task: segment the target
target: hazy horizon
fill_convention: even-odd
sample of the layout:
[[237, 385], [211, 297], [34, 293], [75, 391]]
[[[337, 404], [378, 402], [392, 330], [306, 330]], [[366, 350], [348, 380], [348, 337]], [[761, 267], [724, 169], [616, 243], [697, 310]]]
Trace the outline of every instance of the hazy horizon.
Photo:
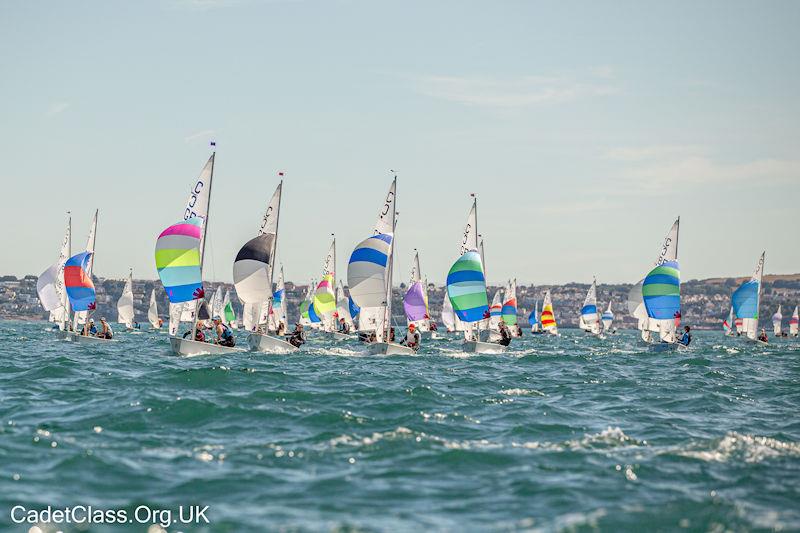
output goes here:
[[515, 276], [520, 284], [607, 283], [635, 283], [648, 271], [674, 218], [681, 216], [679, 257], [683, 279], [749, 276], [764, 249], [766, 274], [800, 272], [800, 251], [796, 245], [800, 176], [800, 77], [799, 3], [705, 2], [675, 5], [652, 2], [602, 4], [517, 2], [385, 2], [274, 0], [178, 0], [130, 4], [5, 2], [0, 7], [0, 42], [8, 52], [0, 60], [5, 79], [0, 88], [2, 172], [7, 197], [1, 213], [2, 274], [38, 275], [57, 259], [67, 209], [73, 215], [73, 250], [82, 248], [94, 208], [100, 208], [95, 274], [108, 278], [156, 278], [153, 253], [158, 232], [179, 219], [189, 190], [216, 141], [217, 155], [205, 273], [208, 281], [230, 281], [235, 252], [254, 234], [281, 170], [286, 172], [278, 249], [288, 279], [300, 284], [318, 275], [333, 232], [338, 236], [338, 276], [345, 278], [349, 253], [370, 231], [395, 168], [398, 172], [398, 227], [394, 285], [407, 280], [414, 248], [419, 250], [423, 275], [440, 286], [456, 254], [473, 192], [479, 195], [479, 228], [486, 241], [486, 269], [491, 284]]

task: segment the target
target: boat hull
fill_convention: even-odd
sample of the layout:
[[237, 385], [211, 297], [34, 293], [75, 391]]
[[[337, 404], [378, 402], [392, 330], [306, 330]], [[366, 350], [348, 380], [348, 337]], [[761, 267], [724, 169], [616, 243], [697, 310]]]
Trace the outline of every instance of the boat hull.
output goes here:
[[64, 332], [66, 337], [64, 337], [67, 341], [80, 343], [85, 344], [94, 344], [101, 343], [114, 342], [114, 339], [108, 339], [91, 336], [87, 336], [78, 334], [74, 332]]
[[505, 352], [507, 347], [496, 343], [477, 341], [463, 341], [462, 347], [465, 352], [472, 353], [501, 353]]
[[250, 333], [248, 337], [248, 345], [251, 351], [267, 353], [284, 352], [282, 353], [298, 351], [298, 348], [285, 340], [278, 337], [267, 335], [254, 333]]
[[648, 345], [648, 351], [652, 353], [660, 353], [680, 351], [685, 351], [689, 349], [689, 347], [683, 344], [675, 342], [674, 343], [666, 342], [660, 343], [654, 343]]
[[372, 343], [367, 346], [367, 352], [371, 355], [414, 355], [416, 352], [410, 347], [390, 342], [375, 342], [377, 343]]
[[173, 336], [169, 338], [172, 351], [177, 355], [190, 357], [204, 355], [221, 355], [240, 352], [244, 352], [243, 348], [221, 346], [221, 345], [176, 337]]

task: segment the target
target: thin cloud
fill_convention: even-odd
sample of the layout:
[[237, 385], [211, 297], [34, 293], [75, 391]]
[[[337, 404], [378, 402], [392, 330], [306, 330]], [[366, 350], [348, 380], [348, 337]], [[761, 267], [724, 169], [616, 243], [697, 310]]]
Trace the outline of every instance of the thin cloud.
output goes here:
[[618, 92], [617, 87], [610, 83], [611, 70], [602, 70], [602, 77], [595, 74], [588, 81], [568, 77], [528, 76], [506, 79], [483, 77], [440, 76], [424, 76], [413, 78], [412, 83], [416, 92], [438, 99], [473, 106], [516, 108], [572, 101], [581, 98], [609, 95]]
[[212, 136], [216, 131], [212, 129], [205, 129], [207, 130], [202, 130], [189, 135], [184, 138], [184, 142], [188, 144], [194, 141], [202, 138], [206, 138]]
[[686, 185], [703, 186], [739, 187], [756, 183], [760, 185], [787, 184], [794, 182], [800, 174], [800, 160], [769, 158], [761, 158], [748, 161], [731, 163], [720, 161], [705, 153], [701, 147], [660, 145], [632, 148], [628, 147], [609, 150], [605, 158], [621, 162], [622, 167], [617, 174], [619, 181], [619, 188], [623, 191], [650, 194], [658, 194], [679, 188]]
[[71, 104], [68, 102], [56, 102], [51, 104], [46, 113], [46, 117], [52, 117], [57, 115], [63, 112], [70, 107]]

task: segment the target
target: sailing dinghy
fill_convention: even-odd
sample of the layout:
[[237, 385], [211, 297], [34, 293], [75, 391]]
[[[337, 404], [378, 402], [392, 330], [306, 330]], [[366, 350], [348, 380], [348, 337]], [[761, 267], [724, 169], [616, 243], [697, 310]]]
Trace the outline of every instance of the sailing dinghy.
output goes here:
[[[284, 352], [295, 352], [297, 348], [286, 340], [279, 332], [284, 333], [287, 328], [287, 323], [273, 320], [271, 325], [270, 316], [274, 314], [275, 296], [272, 289], [272, 283], [275, 269], [281, 198], [283, 181], [281, 180], [269, 202], [255, 237], [246, 243], [238, 253], [233, 266], [234, 285], [239, 299], [247, 306], [258, 311], [254, 329], [249, 332], [248, 343], [251, 350], [265, 353]], [[271, 330], [270, 325], [276, 326]]]
[[537, 299], [535, 302], [534, 308], [531, 312], [528, 317], [528, 322], [531, 327], [531, 334], [543, 334], [540, 322], [539, 315], [539, 303]]
[[347, 276], [351, 299], [360, 307], [359, 329], [364, 329], [365, 317], [368, 317], [367, 327], [374, 327], [374, 342], [367, 342], [367, 353], [374, 355], [413, 355], [416, 350], [391, 340], [392, 322], [392, 278], [396, 223], [396, 184], [397, 180], [395, 176], [390, 187], [373, 230], [373, 235], [358, 244], [349, 258]]
[[596, 285], [596, 279], [594, 279], [588, 290], [581, 311], [579, 318], [579, 328], [586, 332], [598, 336], [602, 334], [600, 315], [598, 310], [596, 294], [597, 290]]
[[429, 311], [427, 288], [427, 282], [422, 277], [420, 268], [419, 255], [415, 248], [415, 254], [413, 259], [409, 286], [403, 298], [403, 305], [408, 326], [414, 324], [422, 339], [430, 339], [434, 333], [431, 330], [431, 323]]
[[554, 336], [560, 336], [554, 314], [554, 310], [552, 302], [550, 290], [547, 290], [544, 295], [541, 314], [540, 318], [542, 331]]
[[[173, 353], [183, 356], [218, 355], [244, 351], [240, 348], [224, 346], [211, 342], [194, 339], [199, 320], [209, 318], [202, 278], [205, 246], [209, 221], [211, 192], [214, 172], [215, 153], [213, 152], [191, 190], [181, 221], [168, 227], [159, 235], [155, 249], [155, 261], [159, 277], [171, 304], [182, 304], [177, 311], [170, 310], [170, 345]], [[185, 318], [191, 318], [192, 325], [186, 337], [178, 336], [178, 323]]]
[[[456, 324], [463, 325], [465, 339], [462, 345], [464, 351], [470, 353], [496, 353], [505, 351], [506, 346], [495, 342], [487, 342], [491, 333], [488, 326], [491, 317], [489, 307], [483, 261], [478, 242], [477, 219], [477, 199], [473, 193], [473, 202], [464, 231], [459, 256], [449, 270], [446, 282], [447, 297], [451, 303], [456, 319]], [[487, 324], [487, 328], [482, 339], [481, 323]]]
[[737, 327], [739, 333], [744, 335], [748, 341], [767, 344], [758, 339], [758, 326], [760, 299], [760, 292], [764, 266], [765, 252], [762, 252], [754, 272], [750, 279], [738, 287], [732, 296], [732, 303], [735, 315], [737, 319], [741, 319], [741, 327]]
[[604, 333], [609, 334], [614, 333], [612, 326], [614, 318], [614, 314], [612, 310], [612, 303], [613, 302], [609, 301], [608, 307], [601, 317], [603, 328]]
[[799, 311], [798, 306], [796, 306], [791, 317], [789, 324], [789, 335], [794, 337], [798, 337], [798, 327], [800, 324], [800, 315]]
[[319, 331], [329, 338], [338, 341], [350, 339], [351, 335], [338, 331], [339, 323], [337, 308], [336, 285], [336, 240], [334, 235], [332, 242], [323, 264], [322, 277], [315, 289], [312, 304], [309, 310], [309, 314], [313, 313], [315, 317], [319, 318]]

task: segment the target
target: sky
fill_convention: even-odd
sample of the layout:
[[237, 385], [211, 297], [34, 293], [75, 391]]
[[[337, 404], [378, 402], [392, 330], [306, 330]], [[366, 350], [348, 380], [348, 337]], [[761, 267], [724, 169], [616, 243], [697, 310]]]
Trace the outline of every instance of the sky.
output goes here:
[[766, 249], [766, 273], [800, 273], [800, 248], [797, 243], [800, 208], [800, 2], [751, 2], [615, 2], [303, 0], [166, 0], [159, 2], [56, 2], [11, 0], [0, 3], [0, 172], [5, 200], [0, 205], [0, 274], [39, 274], [57, 259], [67, 211], [72, 211], [75, 251], [83, 245], [94, 208], [100, 208], [95, 273], [103, 277], [156, 278], [153, 252], [159, 232], [180, 218], [189, 191], [216, 141], [217, 153], [205, 272], [206, 280], [231, 281], [235, 252], [254, 235], [281, 171], [286, 173], [277, 253], [289, 280], [304, 282], [319, 275], [332, 233], [337, 234], [338, 276], [345, 276], [348, 254], [370, 232], [395, 169], [398, 176], [395, 284], [408, 278], [414, 248], [419, 250], [423, 274], [440, 285], [457, 254], [472, 194], [476, 193], [489, 282], [516, 277], [519, 283], [635, 282], [648, 271], [674, 218], [681, 216], [679, 255], [683, 279], [749, 275]]

